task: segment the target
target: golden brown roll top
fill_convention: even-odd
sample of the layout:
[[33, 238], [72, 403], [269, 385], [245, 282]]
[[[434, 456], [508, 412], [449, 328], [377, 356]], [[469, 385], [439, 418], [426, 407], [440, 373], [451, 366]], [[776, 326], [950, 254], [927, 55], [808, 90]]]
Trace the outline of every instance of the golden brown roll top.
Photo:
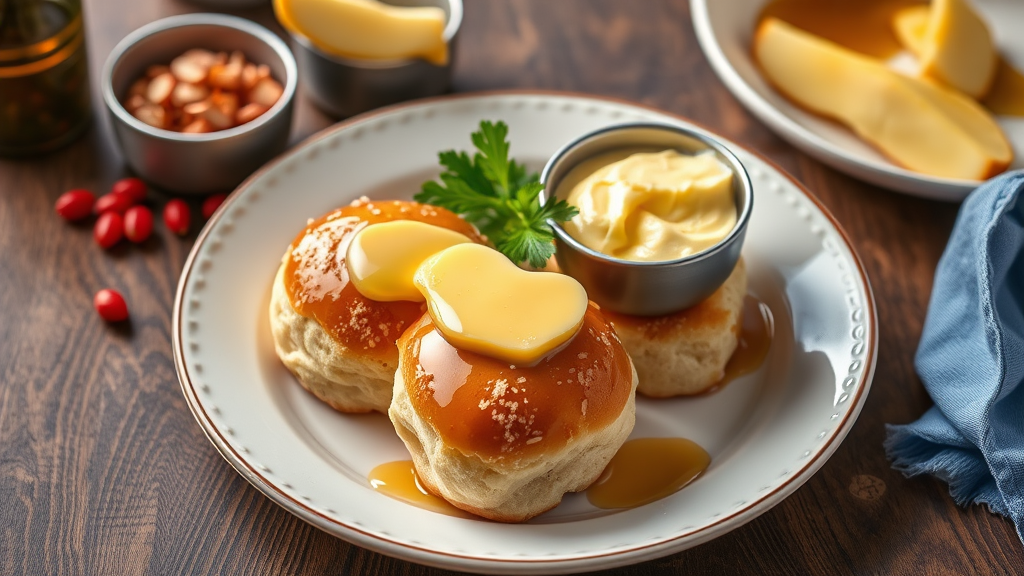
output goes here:
[[620, 416], [632, 393], [633, 374], [630, 360], [610, 325], [591, 303], [579, 332], [565, 347], [532, 366], [515, 366], [490, 357], [457, 349], [445, 341], [426, 314], [403, 335], [398, 344], [402, 360], [402, 377], [414, 411], [433, 426], [445, 444], [466, 454], [474, 454], [485, 460], [513, 462], [559, 452], [572, 440], [606, 427]]
[[358, 292], [349, 280], [345, 257], [348, 246], [357, 232], [369, 224], [401, 220], [414, 220], [446, 228], [464, 234], [475, 242], [484, 242], [473, 226], [446, 209], [407, 201], [373, 201], [363, 198], [313, 221], [293, 241], [286, 256], [284, 279], [288, 298], [295, 311], [305, 317], [315, 319], [330, 336], [346, 347], [393, 368], [397, 365], [397, 352], [393, 343], [425, 311], [422, 303], [402, 301], [380, 302], [368, 299]]

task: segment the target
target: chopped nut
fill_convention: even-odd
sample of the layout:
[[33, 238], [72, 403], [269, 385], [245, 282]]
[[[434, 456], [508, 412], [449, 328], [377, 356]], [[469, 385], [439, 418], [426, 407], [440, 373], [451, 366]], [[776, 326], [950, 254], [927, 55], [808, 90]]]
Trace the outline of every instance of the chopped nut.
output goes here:
[[241, 79], [242, 88], [247, 91], [251, 90], [255, 85], [259, 79], [256, 65], [248, 62], [243, 68]]
[[227, 63], [222, 65], [216, 64], [210, 68], [209, 77], [209, 81], [212, 86], [228, 90], [237, 90], [241, 84], [241, 78], [245, 62], [244, 56], [240, 51], [235, 51], [231, 55]]
[[147, 91], [147, 97], [149, 101], [155, 104], [163, 104], [167, 102], [171, 95], [176, 83], [175, 77], [169, 72], [166, 72], [153, 78], [150, 82]]
[[187, 83], [182, 81], [177, 83], [172, 93], [171, 100], [173, 106], [180, 107], [203, 100], [208, 97], [210, 93], [208, 88], [202, 85], [198, 84]]
[[283, 88], [277, 81], [269, 77], [260, 80], [249, 93], [249, 101], [261, 104], [269, 108], [273, 106], [283, 93]]
[[222, 65], [218, 64], [211, 67], [209, 74], [209, 82], [213, 87], [229, 90], [235, 90], [239, 88], [241, 77], [241, 70], [233, 70], [227, 65]]
[[132, 114], [139, 120], [151, 126], [162, 129], [167, 127], [167, 115], [165, 110], [160, 106], [151, 103], [147, 103], [135, 110]]
[[236, 124], [244, 124], [257, 118], [268, 110], [269, 108], [258, 103], [253, 102], [246, 105], [239, 109], [236, 114], [235, 117]]
[[198, 118], [182, 128], [181, 133], [207, 133], [213, 131], [213, 128], [209, 121], [204, 118]]
[[212, 105], [217, 107], [229, 117], [234, 117], [239, 107], [239, 99], [237, 94], [233, 92], [223, 92], [216, 89], [211, 97], [211, 101]]
[[191, 61], [200, 66], [207, 69], [215, 63], [217, 63], [217, 55], [208, 50], [202, 49], [191, 49], [183, 54], [181, 57]]
[[186, 83], [197, 84], [206, 79], [208, 69], [197, 64], [189, 60], [184, 60], [180, 57], [172, 61], [170, 68], [173, 75], [180, 81]]
[[221, 130], [229, 128], [233, 126], [233, 115], [229, 116], [215, 106], [211, 106], [202, 112], [201, 116], [207, 120], [208, 120], [215, 130]]
[[134, 111], [142, 106], [146, 105], [148, 101], [142, 94], [136, 94], [129, 97], [128, 101], [126, 102], [125, 107], [129, 112], [134, 113]]
[[192, 115], [200, 115], [208, 109], [212, 104], [210, 99], [204, 99], [204, 100], [186, 105], [183, 108], [183, 112]]

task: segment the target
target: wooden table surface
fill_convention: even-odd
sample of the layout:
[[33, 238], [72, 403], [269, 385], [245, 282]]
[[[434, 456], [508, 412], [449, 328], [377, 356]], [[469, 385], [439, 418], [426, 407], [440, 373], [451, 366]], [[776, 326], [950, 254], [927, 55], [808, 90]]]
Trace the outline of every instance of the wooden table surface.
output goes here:
[[[158, 225], [156, 237], [144, 244], [103, 252], [92, 242], [90, 226], [68, 226], [53, 214], [54, 199], [65, 190], [81, 186], [101, 193], [126, 172], [103, 116], [97, 88], [100, 68], [115, 43], [131, 30], [160, 17], [205, 9], [173, 0], [85, 0], [96, 123], [83, 138], [60, 152], [30, 160], [0, 162], [0, 574], [374, 574], [445, 574], [358, 548], [309, 526], [261, 495], [223, 460], [194, 421], [180, 391], [172, 361], [170, 315], [178, 276], [199, 227], [183, 240]], [[750, 523], [711, 542], [673, 556], [607, 572], [611, 574], [1003, 574], [1024, 568], [1024, 550], [1010, 523], [979, 506], [957, 508], [943, 483], [930, 478], [906, 479], [891, 469], [883, 452], [884, 424], [913, 421], [931, 405], [911, 364], [928, 302], [933, 273], [955, 218], [957, 206], [904, 196], [850, 179], [795, 151], [746, 112], [713, 74], [695, 41], [686, 0], [466, 0], [462, 39], [458, 49], [454, 89], [459, 92], [508, 88], [552, 89], [618, 97], [689, 117], [773, 160], [811, 189], [842, 223], [865, 264], [877, 299], [881, 341], [873, 388], [855, 427], [829, 462], [792, 496]], [[92, 294], [104, 287], [115, 287], [127, 295], [133, 316], [129, 328], [107, 326], [91, 309]], [[293, 143], [333, 123], [298, 95]], [[269, 7], [235, 12], [276, 28]]]

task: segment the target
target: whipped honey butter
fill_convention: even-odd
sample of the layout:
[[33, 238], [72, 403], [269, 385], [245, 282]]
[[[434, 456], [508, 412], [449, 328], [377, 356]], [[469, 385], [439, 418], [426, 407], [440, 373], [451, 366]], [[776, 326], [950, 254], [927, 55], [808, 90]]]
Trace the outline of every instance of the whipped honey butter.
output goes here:
[[685, 155], [673, 150], [647, 152], [625, 149], [601, 154], [582, 162], [571, 170], [558, 186], [556, 194], [579, 209], [579, 214], [563, 226], [571, 236], [589, 248], [616, 258], [633, 261], [669, 261], [695, 254], [713, 246], [726, 238], [736, 225], [737, 212], [733, 191], [733, 172], [712, 153]]

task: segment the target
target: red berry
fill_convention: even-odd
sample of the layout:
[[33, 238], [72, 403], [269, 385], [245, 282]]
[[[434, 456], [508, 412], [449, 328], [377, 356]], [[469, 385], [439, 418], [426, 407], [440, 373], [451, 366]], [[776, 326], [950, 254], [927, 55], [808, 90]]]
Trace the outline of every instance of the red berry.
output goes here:
[[136, 203], [141, 202], [145, 199], [147, 188], [144, 182], [137, 178], [125, 178], [115, 182], [112, 186], [111, 193], [117, 194], [121, 193], [129, 195]]
[[126, 211], [123, 220], [125, 237], [133, 243], [143, 243], [150, 235], [153, 228], [153, 216], [150, 210], [143, 206], [133, 206]]
[[110, 193], [100, 197], [95, 203], [94, 210], [95, 214], [102, 214], [108, 212], [116, 212], [123, 215], [135, 202], [134, 198], [128, 194], [124, 193]]
[[187, 205], [183, 200], [175, 199], [168, 202], [165, 206], [163, 213], [164, 224], [173, 232], [182, 236], [188, 233], [190, 222], [190, 212]]
[[119, 322], [128, 319], [128, 311], [126, 303], [122, 295], [117, 291], [110, 289], [102, 289], [94, 295], [94, 306], [100, 316], [107, 322]]
[[99, 245], [105, 249], [111, 248], [121, 240], [124, 232], [124, 223], [121, 215], [116, 212], [104, 212], [98, 219], [94, 227], [94, 238]]
[[226, 194], [216, 194], [208, 197], [202, 204], [202, 212], [203, 218], [208, 220], [222, 203], [223, 203], [227, 196]]
[[61, 195], [57, 200], [55, 204], [55, 210], [59, 216], [68, 221], [74, 221], [82, 219], [90, 215], [92, 211], [95, 198], [91, 192], [83, 189], [73, 189]]

